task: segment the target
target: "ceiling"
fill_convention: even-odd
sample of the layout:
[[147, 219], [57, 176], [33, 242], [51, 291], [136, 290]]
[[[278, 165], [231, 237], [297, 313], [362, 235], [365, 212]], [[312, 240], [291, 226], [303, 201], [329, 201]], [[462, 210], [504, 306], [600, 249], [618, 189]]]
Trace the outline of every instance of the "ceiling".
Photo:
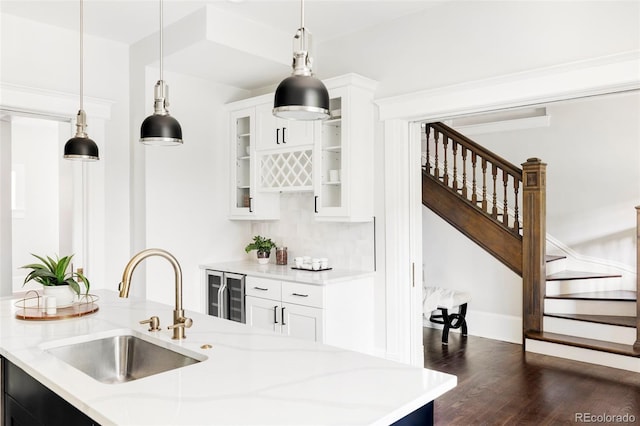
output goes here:
[[[178, 44], [185, 40], [176, 50], [164, 49], [165, 70], [186, 74], [247, 90], [267, 88], [275, 84], [290, 72], [292, 40], [301, 19], [301, 2], [296, 0], [163, 0], [165, 39]], [[314, 43], [318, 49], [323, 42], [377, 26], [433, 6], [443, 0], [400, 1], [352, 0], [346, 1], [306, 0], [305, 5], [305, 27], [312, 32]], [[158, 33], [160, 0], [84, 0], [84, 33], [89, 35], [137, 46], [149, 46], [149, 36]], [[74, 31], [79, 31], [80, 0], [0, 0], [0, 12]], [[157, 66], [155, 50], [146, 65]], [[205, 21], [206, 29], [199, 25]], [[152, 43], [156, 43], [155, 37], [151, 37]]]
[[[434, 4], [437, 0], [389, 1], [363, 0], [333, 1], [329, 0], [306, 0], [305, 5], [305, 25], [313, 34], [316, 42], [320, 42], [384, 23], [424, 9]], [[159, 27], [159, 0], [84, 0], [84, 31], [88, 34], [124, 43], [131, 44], [157, 31]], [[273, 28], [290, 32], [292, 37], [300, 22], [300, 1], [294, 0], [164, 0], [164, 24], [169, 25], [207, 5], [232, 13]], [[17, 16], [55, 26], [75, 30], [79, 29], [79, 0], [0, 0], [0, 12]]]

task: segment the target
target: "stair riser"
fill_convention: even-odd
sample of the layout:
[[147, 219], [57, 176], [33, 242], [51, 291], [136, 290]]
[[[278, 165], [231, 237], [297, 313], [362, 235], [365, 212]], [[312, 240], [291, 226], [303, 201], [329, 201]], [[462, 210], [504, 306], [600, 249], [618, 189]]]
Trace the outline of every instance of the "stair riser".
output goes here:
[[572, 314], [602, 315], [625, 316], [636, 316], [636, 306], [635, 302], [608, 301], [594, 300], [557, 299], [556, 299], [545, 299], [544, 306], [544, 313]]
[[602, 291], [623, 290], [621, 282], [619, 278], [601, 278], [597, 279], [585, 279], [556, 281], [546, 281], [546, 295], [555, 295], [572, 293], [591, 292]]
[[551, 262], [546, 262], [546, 274], [549, 275], [557, 273], [567, 269], [567, 259], [557, 259], [559, 260], [549, 261]]
[[584, 362], [601, 365], [624, 370], [636, 372], [640, 373], [640, 358], [637, 358], [587, 349], [531, 339], [525, 339], [525, 351], [531, 352]]
[[589, 322], [550, 317], [544, 317], [543, 328], [545, 332], [562, 334], [617, 343], [634, 345], [636, 338], [636, 328], [593, 323]]

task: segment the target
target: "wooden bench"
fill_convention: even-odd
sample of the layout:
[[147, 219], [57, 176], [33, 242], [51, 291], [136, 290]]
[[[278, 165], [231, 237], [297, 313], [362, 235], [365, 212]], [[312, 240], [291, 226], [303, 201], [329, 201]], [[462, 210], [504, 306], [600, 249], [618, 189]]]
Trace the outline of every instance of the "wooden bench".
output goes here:
[[[436, 310], [432, 312], [429, 318], [431, 322], [444, 325], [442, 336], [442, 344], [447, 345], [449, 332], [450, 329], [457, 329], [462, 328], [461, 332], [462, 336], [467, 336], [468, 332], [466, 320], [467, 305], [471, 298], [469, 293], [455, 291], [452, 298], [451, 303], [446, 306], [439, 304]], [[449, 310], [458, 307], [458, 313], [449, 313]]]

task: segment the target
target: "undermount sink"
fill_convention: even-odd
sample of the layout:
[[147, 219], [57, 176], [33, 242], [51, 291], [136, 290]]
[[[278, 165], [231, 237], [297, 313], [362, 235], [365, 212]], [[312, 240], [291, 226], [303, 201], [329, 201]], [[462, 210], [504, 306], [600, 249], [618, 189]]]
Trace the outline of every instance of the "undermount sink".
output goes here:
[[136, 336], [133, 331], [117, 332], [113, 335], [98, 337], [94, 336], [82, 341], [72, 339], [43, 346], [43, 349], [54, 356], [102, 383], [111, 384], [124, 383], [197, 363], [203, 361], [208, 357], [178, 348], [172, 349], [170, 345], [159, 342], [160, 344], [153, 343], [146, 339]]

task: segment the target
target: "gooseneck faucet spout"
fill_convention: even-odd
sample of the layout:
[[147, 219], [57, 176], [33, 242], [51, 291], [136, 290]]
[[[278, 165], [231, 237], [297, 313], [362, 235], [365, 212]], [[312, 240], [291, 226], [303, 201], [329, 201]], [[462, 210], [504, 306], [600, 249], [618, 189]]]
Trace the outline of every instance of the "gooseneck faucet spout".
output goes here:
[[141, 251], [132, 257], [125, 267], [119, 289], [120, 289], [119, 296], [123, 298], [128, 297], [133, 272], [140, 262], [149, 257], [154, 256], [159, 256], [164, 258], [170, 262], [174, 269], [175, 281], [175, 308], [173, 312], [173, 325], [167, 328], [173, 329], [173, 339], [182, 339], [186, 337], [184, 330], [192, 325], [192, 319], [184, 317], [184, 311], [182, 305], [182, 273], [181, 268], [176, 258], [171, 254], [163, 249], [151, 248]]

